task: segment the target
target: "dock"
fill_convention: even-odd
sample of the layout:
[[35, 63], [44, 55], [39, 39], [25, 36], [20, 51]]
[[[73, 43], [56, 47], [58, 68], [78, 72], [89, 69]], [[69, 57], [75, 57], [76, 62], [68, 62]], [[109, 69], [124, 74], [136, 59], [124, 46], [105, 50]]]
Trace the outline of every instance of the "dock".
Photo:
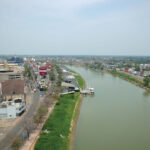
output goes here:
[[84, 95], [93, 95], [94, 93], [94, 88], [87, 88], [89, 89], [81, 90], [80, 89], [80, 93]]
[[72, 91], [68, 92], [60, 93], [60, 95], [73, 94], [75, 93], [75, 91]]

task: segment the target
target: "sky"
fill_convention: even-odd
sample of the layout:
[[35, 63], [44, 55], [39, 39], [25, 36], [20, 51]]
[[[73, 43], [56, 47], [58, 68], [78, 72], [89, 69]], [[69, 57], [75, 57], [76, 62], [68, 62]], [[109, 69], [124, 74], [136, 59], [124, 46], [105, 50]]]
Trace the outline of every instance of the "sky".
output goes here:
[[0, 0], [0, 54], [10, 54], [14, 55], [21, 54], [65, 55], [125, 55], [150, 56], [150, 0]]

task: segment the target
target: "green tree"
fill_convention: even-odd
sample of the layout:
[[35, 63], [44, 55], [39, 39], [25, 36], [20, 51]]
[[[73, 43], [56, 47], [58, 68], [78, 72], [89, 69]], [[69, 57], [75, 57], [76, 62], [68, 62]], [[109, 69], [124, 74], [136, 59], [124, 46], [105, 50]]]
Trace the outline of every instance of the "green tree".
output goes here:
[[50, 75], [50, 80], [53, 81], [55, 81], [55, 74], [52, 72], [50, 72], [49, 77]]
[[23, 143], [20, 137], [17, 137], [13, 142], [11, 146], [12, 149], [15, 150], [19, 150]]
[[135, 67], [135, 71], [140, 71], [140, 69], [139, 65], [136, 65]]
[[144, 86], [148, 86], [150, 81], [149, 77], [144, 77], [143, 82], [144, 82]]

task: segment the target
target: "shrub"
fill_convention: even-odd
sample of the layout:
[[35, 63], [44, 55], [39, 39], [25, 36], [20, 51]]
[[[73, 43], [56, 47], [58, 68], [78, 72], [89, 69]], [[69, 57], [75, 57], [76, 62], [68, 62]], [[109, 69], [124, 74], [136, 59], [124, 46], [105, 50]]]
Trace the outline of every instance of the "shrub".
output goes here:
[[11, 146], [12, 149], [15, 150], [19, 150], [23, 143], [20, 137], [17, 137], [13, 142]]

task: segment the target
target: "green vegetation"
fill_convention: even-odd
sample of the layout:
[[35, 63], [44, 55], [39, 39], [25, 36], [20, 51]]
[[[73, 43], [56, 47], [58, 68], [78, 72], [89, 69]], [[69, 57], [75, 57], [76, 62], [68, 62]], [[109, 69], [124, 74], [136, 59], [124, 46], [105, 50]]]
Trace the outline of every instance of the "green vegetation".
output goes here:
[[75, 75], [75, 76], [78, 81], [79, 86], [83, 89], [85, 86], [85, 82], [83, 78], [78, 74]]
[[83, 89], [85, 86], [85, 81], [82, 77], [82, 76], [75, 72], [76, 71], [70, 70], [70, 72], [74, 73], [75, 76], [78, 81], [79, 86]]
[[144, 82], [144, 86], [149, 86], [150, 80], [150, 78], [148, 77], [144, 77], [143, 82]]
[[108, 72], [113, 74], [114, 75], [118, 76], [122, 78], [133, 82], [138, 83], [143, 86], [144, 85], [142, 81], [137, 79], [137, 78], [134, 77], [130, 75], [123, 73], [122, 73], [115, 71], [111, 71], [109, 70]]
[[50, 74], [50, 79], [51, 81], [55, 81], [55, 76], [54, 72], [50, 72], [49, 76]]
[[97, 61], [96, 61], [92, 63], [85, 63], [85, 67], [92, 69], [96, 69], [97, 70], [98, 69], [103, 70], [104, 68], [103, 64], [101, 62]]
[[51, 115], [47, 120], [42, 130], [48, 132], [42, 132], [38, 141], [35, 146], [35, 150], [68, 150], [69, 148], [69, 142], [70, 126], [74, 110], [76, 102], [77, 101], [79, 100], [79, 94], [78, 93], [74, 94], [61, 96], [54, 109]]
[[56, 84], [58, 85], [56, 86], [61, 86], [62, 78], [62, 73], [61, 69], [57, 64], [55, 67], [57, 71], [58, 75], [58, 80]]
[[24, 72], [24, 76], [25, 74], [28, 78], [33, 80], [33, 78], [30, 70], [28, 66], [26, 65], [24, 65], [24, 70], [25, 68]]
[[140, 69], [139, 65], [136, 64], [135, 67], [135, 71], [140, 71]]
[[34, 123], [38, 124], [42, 122], [44, 117], [48, 111], [48, 106], [46, 105], [42, 105], [42, 107], [39, 107], [36, 113], [36, 115], [35, 113], [33, 120], [34, 118]]
[[149, 86], [150, 80], [150, 78], [148, 77], [144, 77], [143, 81], [140, 80], [135, 77], [132, 76], [124, 73], [122, 73], [115, 71], [108, 70], [108, 72], [112, 74], [120, 77], [126, 80], [136, 83], [140, 86], [145, 87], [149, 89], [150, 89], [150, 84]]
[[56, 79], [54, 71], [55, 66], [52, 64], [52, 67], [50, 72], [49, 75], [51, 81], [55, 81]]
[[21, 147], [23, 143], [24, 142], [22, 142], [20, 137], [17, 137], [13, 142], [11, 146], [12, 150], [19, 150]]

